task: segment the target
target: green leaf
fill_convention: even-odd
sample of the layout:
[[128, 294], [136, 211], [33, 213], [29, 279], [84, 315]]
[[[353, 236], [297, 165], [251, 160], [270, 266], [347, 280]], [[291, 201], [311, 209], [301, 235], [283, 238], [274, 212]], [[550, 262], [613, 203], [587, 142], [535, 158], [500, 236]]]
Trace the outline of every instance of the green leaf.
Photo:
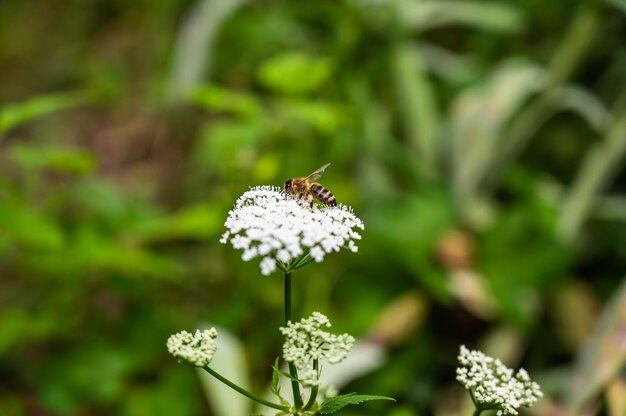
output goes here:
[[272, 368], [273, 369], [272, 380], [272, 391], [275, 395], [279, 396], [280, 390], [280, 371], [278, 370], [279, 362], [279, 357], [277, 357]]
[[349, 117], [347, 109], [336, 103], [332, 102], [318, 100], [314, 101], [303, 99], [297, 99], [292, 98], [277, 100], [276, 105], [277, 112], [285, 117], [287, 123], [301, 123], [306, 126], [314, 128], [322, 133], [330, 135], [337, 134], [341, 127], [347, 124]]
[[167, 101], [172, 104], [179, 102], [187, 97], [202, 81], [211, 71], [213, 65], [215, 52], [214, 48], [216, 39], [223, 25], [233, 13], [246, 3], [246, 0], [221, 1], [205, 0], [198, 0], [191, 3], [179, 27], [174, 44], [172, 55], [172, 65], [166, 81], [166, 87]]
[[346, 406], [351, 405], [359, 404], [367, 401], [380, 400], [388, 400], [395, 401], [395, 399], [388, 397], [384, 396], [370, 395], [358, 395], [354, 393], [332, 397], [327, 399], [321, 404], [319, 412], [321, 414], [330, 414], [335, 412], [341, 409]]
[[55, 171], [68, 173], [83, 174], [91, 172], [96, 167], [96, 161], [94, 156], [90, 153], [86, 151], [78, 149], [66, 148], [58, 146], [43, 146], [19, 144], [11, 148], [9, 153], [12, 160], [25, 168], [33, 170], [46, 169]]
[[136, 227], [130, 226], [128, 228], [133, 238], [137, 239], [143, 243], [148, 243], [190, 239], [205, 240], [213, 238], [218, 234], [221, 223], [221, 213], [215, 206], [199, 205], [187, 206], [175, 213], [165, 216], [149, 219], [144, 222], [137, 223]]
[[464, 25], [490, 31], [508, 33], [520, 31], [524, 24], [524, 15], [520, 8], [500, 2], [447, 1], [439, 0], [435, 1], [400, 1], [396, 3], [396, 12], [399, 18], [407, 27], [415, 30], [424, 31], [454, 25]]
[[210, 85], [206, 85], [197, 89], [191, 97], [194, 102], [210, 110], [218, 111], [235, 114], [245, 119], [251, 120], [255, 120], [259, 118], [263, 115], [263, 109], [259, 101], [254, 95], [244, 92], [238, 92]]
[[0, 206], [0, 236], [11, 244], [12, 243], [36, 249], [47, 250], [59, 250], [64, 246], [65, 240], [65, 236], [62, 229], [56, 221], [45, 213], [39, 212], [32, 207], [20, 204], [11, 204], [5, 203]]
[[288, 52], [272, 58], [262, 64], [257, 74], [258, 78], [263, 85], [276, 92], [287, 94], [301, 94], [311, 92], [321, 87], [329, 78], [332, 72], [332, 66], [330, 60], [326, 58], [317, 58], [301, 52]]
[[0, 134], [8, 131], [25, 123], [37, 118], [54, 112], [84, 104], [92, 99], [86, 92], [65, 92], [38, 96], [26, 101], [4, 106], [0, 109]]

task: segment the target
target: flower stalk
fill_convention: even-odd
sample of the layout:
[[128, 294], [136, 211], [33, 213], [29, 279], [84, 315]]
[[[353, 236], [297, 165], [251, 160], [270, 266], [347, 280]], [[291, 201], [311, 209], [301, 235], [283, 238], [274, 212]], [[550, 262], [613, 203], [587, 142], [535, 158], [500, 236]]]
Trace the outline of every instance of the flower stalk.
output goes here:
[[211, 368], [207, 366], [202, 368], [214, 377], [234, 390], [247, 397], [265, 406], [286, 412], [290, 409], [286, 406], [270, 402], [259, 397], [255, 395], [234, 383], [223, 376]]
[[[319, 389], [319, 385], [316, 385], [311, 388], [310, 396], [307, 402], [304, 407], [304, 410], [310, 410], [314, 403], [315, 403], [318, 393]], [[316, 359], [313, 364], [315, 371], [319, 370], [319, 361], [320, 360]]]
[[[284, 276], [284, 300], [285, 322], [285, 326], [292, 320], [292, 272], [287, 272]], [[294, 404], [297, 409], [301, 408], [303, 403], [300, 394], [297, 369], [294, 363], [290, 362], [288, 364], [290, 374], [292, 378], [291, 382], [294, 399]]]

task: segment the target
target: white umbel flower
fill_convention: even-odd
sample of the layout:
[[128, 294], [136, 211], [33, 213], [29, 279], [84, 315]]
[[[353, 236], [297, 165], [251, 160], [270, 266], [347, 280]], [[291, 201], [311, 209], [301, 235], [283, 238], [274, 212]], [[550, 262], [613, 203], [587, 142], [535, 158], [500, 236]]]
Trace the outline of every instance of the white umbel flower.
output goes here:
[[245, 262], [261, 256], [260, 268], [263, 275], [269, 275], [278, 268], [285, 270], [293, 270], [303, 265], [311, 258], [317, 262], [321, 262], [327, 253], [336, 252], [344, 247], [355, 253], [358, 249], [355, 241], [362, 238], [357, 230], [364, 230], [363, 222], [355, 216], [351, 208], [341, 204], [335, 207], [319, 207], [315, 205], [312, 210], [308, 203], [290, 198], [286, 199], [282, 190], [277, 187], [264, 186], [251, 189], [238, 198], [225, 223], [226, 230], [219, 242], [232, 244], [233, 248], [243, 250], [242, 258]]
[[527, 370], [521, 369], [514, 375], [513, 370], [505, 366], [500, 360], [490, 357], [479, 351], [470, 350], [461, 345], [458, 360], [460, 365], [457, 369], [457, 379], [464, 387], [470, 391], [478, 405], [484, 408], [497, 409], [496, 416], [517, 415], [519, 406], [530, 407], [543, 395], [538, 384], [530, 380]]
[[209, 365], [217, 348], [216, 339], [218, 335], [216, 328], [212, 328], [207, 330], [196, 330], [195, 335], [186, 331], [182, 331], [169, 337], [166, 344], [169, 352], [180, 361], [183, 361], [195, 366], [201, 367], [205, 367]]
[[344, 360], [355, 341], [353, 337], [348, 334], [336, 335], [326, 332], [321, 328], [329, 328], [331, 324], [326, 316], [318, 312], [314, 312], [310, 317], [295, 323], [289, 321], [286, 327], [281, 327], [280, 331], [286, 338], [283, 348], [283, 357], [286, 361], [294, 363], [298, 371], [298, 378], [304, 386], [311, 387], [319, 384], [319, 368], [315, 369], [315, 364], [325, 361], [331, 364], [336, 364]]

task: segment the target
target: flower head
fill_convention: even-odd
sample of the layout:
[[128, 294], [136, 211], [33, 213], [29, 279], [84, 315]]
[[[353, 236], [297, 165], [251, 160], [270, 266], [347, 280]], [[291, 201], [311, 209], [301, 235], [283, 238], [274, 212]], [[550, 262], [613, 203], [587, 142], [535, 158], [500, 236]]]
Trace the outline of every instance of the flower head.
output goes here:
[[354, 343], [355, 339], [348, 334], [336, 335], [326, 332], [322, 328], [331, 326], [327, 316], [315, 311], [310, 317], [295, 323], [289, 321], [286, 327], [281, 327], [280, 331], [286, 338], [283, 348], [283, 356], [286, 361], [294, 363], [298, 370], [298, 376], [303, 386], [315, 386], [319, 384], [319, 361], [324, 360], [331, 364], [339, 363], [345, 358]]
[[169, 337], [166, 344], [169, 352], [180, 361], [183, 361], [195, 366], [204, 367], [209, 365], [217, 348], [216, 339], [218, 334], [215, 328], [205, 330], [196, 330], [195, 335], [186, 331], [182, 331]]
[[351, 208], [341, 204], [335, 207], [313, 207], [291, 198], [286, 199], [282, 189], [275, 187], [263, 186], [250, 189], [238, 198], [225, 223], [227, 230], [219, 241], [225, 244], [230, 242], [235, 249], [243, 250], [242, 258], [245, 262], [261, 256], [260, 266], [262, 274], [268, 275], [275, 271], [277, 267], [286, 270], [292, 270], [304, 264], [311, 258], [318, 262], [322, 262], [326, 254], [346, 247], [355, 253], [358, 249], [355, 242], [361, 238], [357, 230], [364, 229], [363, 222], [355, 216]]
[[528, 373], [522, 368], [514, 375], [513, 370], [505, 366], [500, 360], [490, 357], [479, 351], [470, 350], [461, 345], [458, 360], [460, 365], [457, 369], [457, 379], [466, 389], [470, 390], [477, 405], [487, 406], [493, 409], [498, 409], [496, 416], [513, 415], [519, 414], [516, 409], [522, 406], [530, 407], [543, 395], [538, 384], [530, 380]]

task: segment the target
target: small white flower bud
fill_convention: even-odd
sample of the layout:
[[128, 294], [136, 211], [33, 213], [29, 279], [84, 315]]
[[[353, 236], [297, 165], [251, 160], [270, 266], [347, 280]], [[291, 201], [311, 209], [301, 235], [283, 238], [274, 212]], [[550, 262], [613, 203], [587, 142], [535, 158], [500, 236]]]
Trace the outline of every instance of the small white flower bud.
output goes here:
[[286, 361], [294, 363], [298, 371], [298, 377], [303, 385], [309, 387], [319, 385], [319, 370], [315, 369], [314, 362], [324, 360], [331, 364], [336, 364], [344, 360], [355, 341], [353, 337], [347, 334], [334, 335], [322, 330], [323, 327], [330, 327], [331, 325], [327, 317], [319, 312], [314, 312], [310, 317], [295, 323], [289, 321], [286, 327], [281, 327], [280, 331], [286, 338], [283, 348], [283, 357]]
[[209, 365], [217, 348], [216, 339], [218, 334], [215, 328], [205, 330], [196, 330], [195, 335], [186, 331], [182, 331], [169, 337], [166, 344], [169, 352], [181, 362], [186, 362], [192, 365], [200, 367], [204, 367]]
[[530, 380], [528, 373], [521, 368], [515, 376], [513, 370], [505, 366], [500, 360], [490, 357], [479, 351], [470, 350], [461, 345], [458, 360], [460, 365], [457, 369], [457, 380], [467, 389], [471, 391], [475, 400], [480, 404], [498, 408], [496, 416], [517, 415], [519, 406], [530, 407], [543, 395], [538, 384]]

